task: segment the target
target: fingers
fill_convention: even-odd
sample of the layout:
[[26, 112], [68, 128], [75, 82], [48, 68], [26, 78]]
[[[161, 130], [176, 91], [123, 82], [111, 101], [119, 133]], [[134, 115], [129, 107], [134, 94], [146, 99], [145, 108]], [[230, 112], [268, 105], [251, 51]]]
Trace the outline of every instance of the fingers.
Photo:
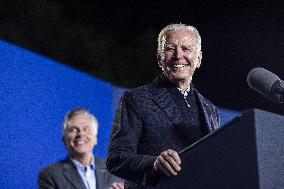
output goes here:
[[[157, 159], [154, 164], [154, 169], [159, 172], [162, 173], [167, 176], [171, 176], [171, 174], [164, 166], [161, 160]], [[159, 159], [159, 156], [158, 157]]]
[[181, 160], [177, 152], [173, 150], [169, 149], [165, 151], [161, 153], [161, 154], [173, 168], [175, 168], [176, 171], [179, 171], [180, 169]]
[[124, 189], [124, 183], [122, 182], [116, 182], [112, 183], [112, 185], [107, 189]]
[[180, 164], [181, 166], [181, 160], [177, 152], [173, 150], [169, 149], [163, 152], [159, 155], [154, 163], [154, 168], [155, 170], [160, 172], [167, 176], [174, 176], [178, 174], [178, 173], [181, 169]]
[[169, 154], [174, 158], [176, 163], [179, 165], [181, 165], [181, 160], [177, 152], [173, 150], [169, 149]]

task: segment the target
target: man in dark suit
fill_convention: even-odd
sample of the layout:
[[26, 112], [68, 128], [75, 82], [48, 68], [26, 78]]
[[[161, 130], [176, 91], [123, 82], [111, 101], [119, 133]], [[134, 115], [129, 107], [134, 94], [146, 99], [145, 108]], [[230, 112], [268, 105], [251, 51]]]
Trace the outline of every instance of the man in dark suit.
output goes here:
[[218, 110], [210, 101], [205, 98], [196, 90], [192, 84], [192, 78], [195, 70], [200, 67], [202, 58], [201, 45], [201, 39], [199, 33], [194, 27], [181, 24], [173, 24], [166, 27], [160, 32], [158, 40], [158, 63], [161, 68], [163, 73], [154, 80], [151, 84], [143, 86], [127, 92], [122, 97], [117, 112], [113, 127], [108, 153], [107, 166], [110, 172], [122, 178], [126, 179], [125, 184], [126, 188], [152, 188], [159, 180], [160, 176], [174, 176], [178, 174], [182, 167], [181, 159], [178, 152], [220, 127]]
[[124, 189], [123, 180], [110, 174], [105, 167], [105, 160], [100, 158], [95, 158], [93, 154], [93, 149], [97, 142], [98, 121], [91, 113], [84, 109], [80, 108], [76, 108], [66, 114], [63, 126], [63, 141], [68, 151], [68, 157], [64, 160], [57, 162], [46, 167], [40, 171], [38, 178], [38, 184], [40, 189]]

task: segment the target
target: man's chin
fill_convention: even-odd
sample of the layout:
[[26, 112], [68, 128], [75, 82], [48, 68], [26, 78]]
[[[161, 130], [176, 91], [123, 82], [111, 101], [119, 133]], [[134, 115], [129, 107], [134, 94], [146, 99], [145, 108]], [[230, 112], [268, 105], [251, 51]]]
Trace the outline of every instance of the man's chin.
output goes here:
[[82, 148], [76, 148], [78, 149], [74, 149], [72, 152], [72, 154], [76, 156], [80, 156], [88, 154], [89, 154], [93, 151], [88, 150], [90, 149]]
[[177, 82], [184, 82], [188, 80], [189, 80], [190, 77], [186, 76], [188, 75], [183, 75], [177, 74], [179, 75], [176, 74], [175, 74], [171, 75], [171, 77], [172, 81]]

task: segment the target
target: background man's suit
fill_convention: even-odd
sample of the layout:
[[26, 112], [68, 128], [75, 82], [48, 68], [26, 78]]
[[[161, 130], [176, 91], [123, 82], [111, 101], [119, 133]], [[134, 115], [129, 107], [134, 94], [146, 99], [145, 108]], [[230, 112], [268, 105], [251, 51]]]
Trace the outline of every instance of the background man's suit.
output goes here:
[[[39, 173], [38, 184], [40, 189], [86, 189], [86, 188], [78, 172], [76, 167], [72, 161], [68, 158], [58, 162], [54, 164], [50, 165], [45, 168]], [[116, 177], [108, 172], [105, 166], [105, 160], [100, 158], [95, 158], [95, 165], [96, 185], [97, 189], [105, 189], [109, 186], [114, 182], [122, 182], [121, 178]]]
[[[133, 182], [124, 181], [126, 188], [148, 188], [141, 186], [145, 184], [150, 185], [158, 181], [153, 174], [153, 165], [156, 158], [161, 152], [167, 149], [172, 149], [178, 152], [193, 143], [189, 127], [185, 121], [185, 116], [191, 115], [185, 115], [175, 101], [173, 96], [177, 95], [181, 95], [178, 99], [185, 104], [183, 97], [177, 89], [165, 76], [161, 75], [149, 85], [143, 86], [126, 93], [122, 98], [118, 109], [111, 136], [108, 154], [107, 165], [108, 169], [114, 174], [120, 177]], [[195, 94], [199, 113], [200, 123], [207, 134], [213, 132], [220, 126], [219, 119], [219, 115], [216, 107], [192, 87]], [[178, 91], [173, 95], [171, 91]], [[139, 185], [134, 183], [140, 183]]]

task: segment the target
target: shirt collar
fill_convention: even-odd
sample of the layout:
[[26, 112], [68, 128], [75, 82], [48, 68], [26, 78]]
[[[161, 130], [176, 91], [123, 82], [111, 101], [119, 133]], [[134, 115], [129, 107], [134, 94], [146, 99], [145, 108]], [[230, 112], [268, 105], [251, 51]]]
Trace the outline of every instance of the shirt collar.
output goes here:
[[[78, 161], [74, 159], [70, 158], [71, 160], [79, 170], [84, 171], [86, 166], [85, 166], [81, 163]], [[88, 165], [93, 171], [95, 168], [95, 163], [94, 158], [92, 155], [92, 159], [89, 165]]]
[[181, 93], [184, 97], [185, 99], [187, 97], [191, 90], [191, 89], [190, 85], [186, 90], [183, 91], [181, 88], [177, 87], [177, 88]]

